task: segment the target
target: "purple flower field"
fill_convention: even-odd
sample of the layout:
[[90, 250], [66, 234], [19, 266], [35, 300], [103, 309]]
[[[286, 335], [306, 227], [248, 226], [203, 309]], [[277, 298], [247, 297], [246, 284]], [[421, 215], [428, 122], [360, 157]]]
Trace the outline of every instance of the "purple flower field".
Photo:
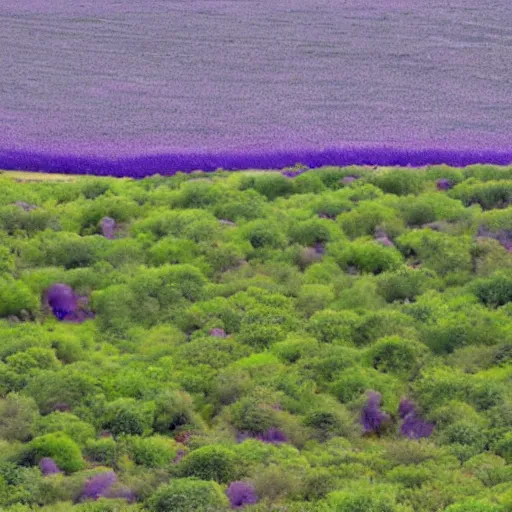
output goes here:
[[509, 63], [512, 44], [512, 11], [507, 0], [456, 0], [448, 3], [437, 0], [285, 0], [277, 3], [270, 0], [159, 0], [137, 1], [3, 0], [0, 4], [0, 168], [79, 174], [143, 176], [201, 169], [281, 168], [299, 163], [309, 166], [358, 164], [418, 166], [441, 163], [460, 166], [481, 162], [506, 165], [512, 162], [512, 68]]

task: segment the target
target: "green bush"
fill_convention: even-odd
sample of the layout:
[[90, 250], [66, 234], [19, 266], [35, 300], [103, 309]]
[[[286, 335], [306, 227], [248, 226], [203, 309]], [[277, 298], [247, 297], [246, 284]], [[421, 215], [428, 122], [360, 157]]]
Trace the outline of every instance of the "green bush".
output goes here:
[[121, 444], [125, 446], [128, 453], [135, 463], [150, 468], [163, 468], [168, 466], [176, 456], [177, 452], [176, 443], [171, 439], [161, 436], [154, 436], [145, 438], [141, 438], [136, 436], [130, 436], [122, 439]]
[[118, 452], [116, 441], [110, 437], [106, 437], [88, 441], [85, 447], [84, 454], [91, 460], [97, 463], [107, 466], [113, 466], [115, 463], [117, 458]]
[[228, 506], [228, 501], [220, 486], [216, 482], [198, 480], [191, 478], [172, 479], [170, 483], [159, 487], [154, 493], [148, 501], [148, 507], [151, 512], [196, 512], [200, 510], [206, 512], [221, 512], [226, 510]]
[[36, 424], [35, 430], [37, 435], [41, 435], [56, 432], [63, 432], [80, 446], [84, 446], [88, 440], [94, 438], [96, 433], [94, 427], [90, 424], [81, 420], [76, 416], [70, 413], [57, 411], [41, 418]]
[[512, 277], [511, 273], [499, 272], [486, 279], [481, 279], [473, 281], [472, 288], [475, 294], [482, 303], [490, 307], [497, 307], [502, 306], [512, 301]]
[[418, 371], [427, 359], [429, 351], [427, 347], [421, 343], [411, 340], [405, 340], [397, 336], [392, 336], [379, 339], [369, 350], [369, 357], [372, 366], [379, 371], [385, 373], [393, 373], [401, 375], [411, 375]]
[[15, 280], [9, 276], [0, 276], [0, 317], [6, 317], [10, 315], [19, 315], [22, 310], [26, 310], [30, 312], [36, 312], [39, 306], [39, 300], [24, 283]]
[[121, 398], [113, 402], [107, 404], [104, 418], [102, 422], [102, 427], [110, 432], [115, 436], [126, 434], [129, 435], [141, 435], [151, 428], [154, 420], [154, 408], [151, 403], [142, 403], [130, 398]]
[[385, 272], [377, 277], [377, 291], [387, 302], [402, 301], [413, 301], [419, 295], [425, 292], [427, 289], [436, 287], [437, 283], [435, 272], [424, 269], [411, 269], [405, 266], [393, 272]]
[[199, 448], [191, 452], [184, 458], [180, 464], [180, 474], [186, 477], [195, 477], [204, 480], [213, 480], [219, 483], [228, 483], [236, 479], [239, 473], [238, 465], [239, 463], [235, 454], [232, 450], [220, 446], [212, 445]]
[[61, 432], [54, 432], [36, 438], [28, 445], [32, 456], [36, 462], [45, 457], [49, 457], [53, 459], [59, 468], [66, 472], [71, 473], [84, 469], [85, 465], [79, 446], [70, 438], [65, 434]]
[[331, 254], [342, 269], [347, 270], [351, 267], [354, 267], [361, 272], [377, 274], [389, 270], [394, 270], [400, 267], [403, 261], [401, 254], [394, 248], [384, 246], [374, 241], [358, 241], [360, 240], [337, 247], [331, 247]]

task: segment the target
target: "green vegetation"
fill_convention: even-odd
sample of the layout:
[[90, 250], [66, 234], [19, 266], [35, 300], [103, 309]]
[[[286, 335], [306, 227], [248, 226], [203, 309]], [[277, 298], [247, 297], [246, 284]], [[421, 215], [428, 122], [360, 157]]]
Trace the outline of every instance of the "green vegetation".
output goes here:
[[[463, 169], [435, 166], [424, 169], [323, 168], [288, 178], [279, 172], [197, 173], [137, 180], [87, 177], [44, 179], [5, 172], [0, 180], [0, 512], [220, 512], [241, 507], [248, 512], [512, 512], [512, 167], [473, 166]], [[50, 302], [46, 292], [57, 282], [73, 289], [73, 312]], [[108, 237], [101, 222], [108, 216], [111, 230]]]

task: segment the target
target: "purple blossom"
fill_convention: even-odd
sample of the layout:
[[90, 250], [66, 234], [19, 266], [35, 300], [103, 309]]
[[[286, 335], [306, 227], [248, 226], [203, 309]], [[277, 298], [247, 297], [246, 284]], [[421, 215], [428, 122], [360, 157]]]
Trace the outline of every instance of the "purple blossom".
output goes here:
[[82, 493], [82, 499], [84, 500], [89, 499], [96, 500], [104, 496], [117, 481], [117, 475], [112, 471], [111, 471], [98, 474], [89, 479], [85, 484]]
[[449, 190], [449, 189], [453, 188], [454, 185], [452, 181], [444, 178], [440, 179], [439, 178], [436, 182], [437, 189], [441, 191]]
[[209, 335], [213, 337], [217, 337], [224, 338], [226, 337], [226, 334], [224, 330], [220, 328], [214, 328], [209, 331]]
[[116, 222], [113, 218], [107, 217], [105, 217], [101, 219], [100, 224], [103, 236], [108, 239], [113, 239], [115, 238], [115, 234]]
[[60, 471], [57, 465], [53, 459], [49, 457], [45, 457], [40, 460], [39, 465], [41, 471], [44, 476], [50, 475], [53, 474], [60, 473]]
[[366, 404], [363, 408], [361, 414], [361, 423], [365, 432], [368, 433], [379, 432], [383, 424], [391, 418], [380, 409], [381, 401], [381, 394], [374, 392], [368, 392], [368, 399]]
[[231, 483], [226, 491], [226, 495], [230, 501], [231, 507], [233, 509], [239, 509], [244, 507], [247, 505], [256, 504], [258, 500], [254, 487], [248, 483], [241, 481], [237, 481]]

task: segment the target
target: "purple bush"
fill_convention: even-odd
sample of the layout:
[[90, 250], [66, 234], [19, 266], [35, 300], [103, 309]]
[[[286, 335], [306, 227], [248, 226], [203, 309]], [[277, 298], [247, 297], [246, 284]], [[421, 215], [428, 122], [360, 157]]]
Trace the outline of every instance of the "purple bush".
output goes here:
[[52, 312], [57, 319], [61, 321], [66, 321], [80, 323], [89, 318], [93, 318], [94, 314], [86, 309], [89, 299], [85, 296], [78, 296], [70, 286], [62, 283], [56, 283], [48, 288], [44, 294], [44, 300], [47, 306], [51, 308]]
[[415, 439], [424, 438], [430, 437], [434, 429], [434, 424], [427, 422], [413, 413], [405, 417], [401, 427], [400, 431], [402, 435], [411, 439]]
[[347, 176], [343, 178], [340, 181], [341, 184], [346, 185], [350, 184], [354, 182], [358, 179], [359, 179], [359, 176]]
[[40, 460], [39, 465], [41, 471], [44, 476], [50, 475], [53, 474], [60, 473], [60, 471], [57, 465], [53, 459], [49, 457], [45, 457]]
[[104, 496], [117, 481], [117, 475], [112, 471], [111, 471], [98, 474], [89, 479], [85, 484], [82, 493], [82, 500], [88, 500], [86, 499], [96, 500]]
[[254, 487], [248, 483], [241, 481], [237, 481], [231, 483], [226, 491], [226, 495], [230, 501], [231, 507], [233, 509], [238, 509], [242, 508], [247, 505], [256, 504], [258, 500]]
[[109, 217], [105, 217], [101, 219], [100, 224], [103, 236], [108, 239], [113, 239], [115, 238], [115, 234], [116, 222], [115, 220]]
[[399, 415], [403, 420], [400, 430], [402, 435], [411, 439], [416, 439], [430, 437], [434, 428], [434, 424], [427, 422], [419, 416], [415, 404], [410, 400], [403, 397], [399, 405]]
[[437, 189], [441, 191], [452, 189], [454, 185], [452, 181], [447, 179], [441, 178], [443, 179], [438, 179], [436, 182]]
[[49, 288], [46, 292], [46, 300], [54, 315], [61, 321], [72, 315], [77, 310], [77, 298], [75, 293], [70, 286], [62, 283], [56, 283]]
[[409, 414], [414, 413], [416, 412], [416, 408], [413, 402], [410, 400], [406, 398], [402, 398], [400, 402], [398, 411], [399, 413], [400, 418], [404, 418]]
[[363, 408], [361, 414], [361, 423], [365, 433], [375, 433], [379, 432], [384, 423], [390, 419], [389, 415], [385, 413], [380, 409], [381, 403], [381, 394], [376, 392], [368, 392], [368, 399], [366, 404]]

